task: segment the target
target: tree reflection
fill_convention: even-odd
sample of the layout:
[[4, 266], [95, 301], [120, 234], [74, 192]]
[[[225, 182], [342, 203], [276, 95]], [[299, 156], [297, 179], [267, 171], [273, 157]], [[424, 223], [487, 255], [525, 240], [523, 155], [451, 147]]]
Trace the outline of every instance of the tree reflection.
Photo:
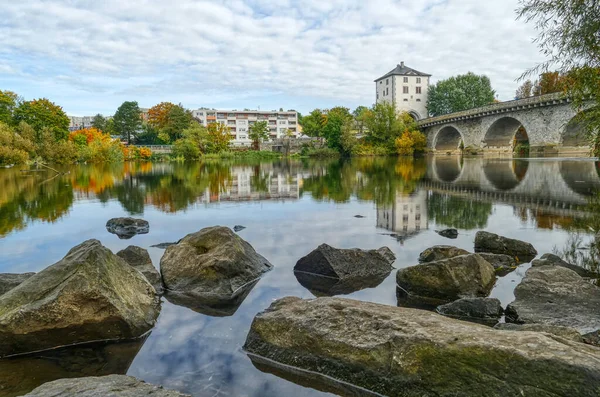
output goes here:
[[456, 197], [449, 194], [431, 193], [428, 199], [428, 215], [431, 220], [435, 221], [438, 225], [469, 230], [485, 228], [489, 217], [492, 213], [492, 204], [471, 199]]

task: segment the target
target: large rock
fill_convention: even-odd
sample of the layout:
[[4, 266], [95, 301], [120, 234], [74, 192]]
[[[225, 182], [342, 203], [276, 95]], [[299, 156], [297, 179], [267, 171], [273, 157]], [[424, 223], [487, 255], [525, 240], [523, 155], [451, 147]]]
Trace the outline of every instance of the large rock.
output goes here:
[[297, 376], [315, 377], [317, 373], [335, 380], [352, 384], [383, 395], [410, 397], [434, 396], [489, 397], [522, 396], [528, 397], [575, 396], [597, 396], [600, 389], [600, 348], [553, 337], [543, 333], [499, 331], [485, 326], [459, 321], [430, 312], [337, 298], [320, 298], [309, 300], [288, 297], [273, 303], [270, 308], [255, 317], [245, 344], [246, 352], [266, 358], [263, 362], [276, 362], [288, 366], [289, 370], [302, 369], [304, 373], [296, 372]]
[[443, 237], [445, 237], [451, 239], [455, 239], [458, 237], [458, 233], [457, 229], [452, 228], [448, 228], [450, 229], [447, 229], [436, 231], [436, 233]]
[[326, 244], [322, 244], [306, 256], [298, 260], [294, 268], [294, 272], [302, 272], [309, 273], [341, 280], [365, 277], [372, 277], [383, 274], [389, 274], [392, 268], [391, 264], [395, 261], [395, 256], [389, 248], [383, 247], [376, 250], [346, 249], [337, 249]]
[[483, 253], [479, 253], [480, 256], [494, 267], [497, 276], [504, 276], [510, 273], [516, 269], [518, 265], [515, 259], [509, 255], [499, 254]]
[[176, 300], [186, 302], [197, 300], [202, 301], [222, 301], [235, 300], [237, 296], [248, 292], [248, 286], [253, 285], [260, 277], [264, 273], [273, 267], [268, 260], [257, 253], [252, 246], [227, 227], [216, 226], [206, 228], [185, 237], [177, 244], [167, 247], [160, 263], [160, 267], [164, 285], [171, 301]]
[[582, 335], [591, 334], [597, 334], [600, 330], [600, 288], [588, 282], [572, 270], [559, 266], [541, 266], [530, 268], [521, 282], [514, 290], [516, 300], [507, 306], [506, 313], [506, 321], [523, 324], [541, 324], [568, 327], [575, 329]]
[[129, 246], [123, 250], [117, 252], [117, 256], [122, 258], [130, 265], [143, 274], [150, 283], [155, 289], [158, 294], [163, 294], [163, 288], [160, 274], [153, 264], [148, 251], [140, 247], [134, 246]]
[[533, 259], [537, 254], [537, 252], [533, 246], [529, 243], [518, 240], [505, 237], [495, 234], [483, 231], [476, 232], [475, 243], [475, 252], [483, 252], [508, 255], [515, 258], [518, 263], [526, 263]]
[[300, 284], [311, 292], [315, 297], [325, 296], [344, 295], [368, 288], [374, 288], [381, 284], [391, 273], [391, 267], [388, 272], [366, 277], [358, 277], [342, 279], [327, 277], [305, 272], [293, 272]]
[[580, 266], [568, 263], [558, 256], [550, 253], [546, 253], [539, 259], [532, 261], [532, 267], [545, 266], [561, 266], [572, 270], [582, 277], [591, 278], [595, 279], [600, 278], [600, 274], [596, 272], [586, 269]]
[[141, 336], [153, 327], [159, 312], [159, 303], [154, 289], [140, 273], [95, 240], [89, 240], [70, 250], [63, 259], [29, 278], [18, 286], [0, 297], [0, 356], [4, 356], [52, 348], [72, 344], [102, 340], [130, 339]]
[[445, 245], [437, 245], [426, 249], [420, 253], [419, 262], [423, 263], [436, 261], [450, 258], [462, 255], [467, 255], [471, 253], [461, 248]]
[[134, 397], [148, 396], [157, 397], [192, 397], [189, 395], [180, 393], [176, 391], [163, 389], [162, 386], [157, 386], [146, 383], [130, 376], [120, 375], [111, 375], [100, 377], [90, 377], [71, 379], [61, 379], [47, 383], [37, 388], [23, 397], [55, 397], [59, 396], [64, 397]]
[[113, 218], [108, 221], [106, 225], [106, 228], [110, 233], [115, 234], [121, 239], [129, 239], [138, 234], [145, 234], [149, 233], [149, 223], [143, 219], [139, 219], [128, 217], [123, 217], [119, 218]]
[[437, 307], [436, 312], [446, 316], [462, 320], [478, 322], [485, 324], [493, 325], [497, 323], [502, 316], [504, 311], [499, 300], [495, 298], [463, 298], [456, 301], [443, 305]]
[[405, 298], [406, 303], [410, 305], [416, 304], [426, 306], [430, 305], [435, 306], [451, 302], [461, 298], [478, 297], [487, 297], [495, 284], [496, 276], [492, 266], [475, 253], [417, 265], [399, 270], [397, 274], [397, 284], [399, 288], [399, 299]]
[[526, 324], [504, 323], [499, 323], [494, 326], [495, 329], [511, 331], [524, 331], [543, 332], [554, 335], [577, 342], [582, 342], [584, 341], [580, 333], [575, 329], [567, 327], [539, 324]]
[[32, 273], [24, 273], [20, 274], [12, 273], [4, 273], [0, 274], [0, 295], [2, 295], [19, 285], [26, 280], [36, 273], [30, 272]]

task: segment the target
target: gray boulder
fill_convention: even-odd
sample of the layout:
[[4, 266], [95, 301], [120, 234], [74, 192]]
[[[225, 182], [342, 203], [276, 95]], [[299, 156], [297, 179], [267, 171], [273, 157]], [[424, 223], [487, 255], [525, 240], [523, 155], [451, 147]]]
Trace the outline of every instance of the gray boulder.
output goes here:
[[398, 270], [397, 279], [399, 304], [426, 306], [436, 306], [454, 301], [461, 298], [484, 297], [488, 296], [494, 286], [496, 279], [493, 267], [477, 254], [469, 254], [417, 265]]
[[372, 277], [384, 274], [389, 274], [392, 268], [391, 264], [395, 261], [395, 256], [389, 248], [383, 247], [376, 250], [346, 249], [337, 249], [326, 244], [322, 244], [306, 256], [298, 260], [294, 268], [294, 272], [300, 272], [309, 273], [340, 280], [352, 279], [364, 277]]
[[14, 288], [35, 274], [36, 273], [30, 272], [32, 273], [24, 273], [20, 274], [12, 273], [4, 273], [0, 274], [0, 295], [2, 295]]
[[70, 250], [63, 259], [41, 271], [0, 297], [0, 357], [91, 341], [129, 339], [141, 336], [152, 328], [159, 313], [159, 303], [154, 289], [142, 275], [96, 240], [88, 240]]
[[529, 243], [518, 240], [505, 237], [495, 234], [483, 231], [476, 232], [475, 243], [475, 252], [479, 253], [483, 252], [508, 255], [514, 258], [519, 263], [526, 263], [533, 259], [537, 254], [537, 252], [533, 246]]
[[517, 268], [518, 264], [514, 258], [508, 255], [500, 254], [483, 253], [479, 253], [480, 256], [494, 267], [496, 274], [501, 277], [506, 275], [512, 272]]
[[70, 379], [62, 379], [46, 383], [25, 395], [25, 397], [76, 397], [139, 397], [143, 396], [162, 397], [192, 397], [189, 395], [180, 393], [176, 391], [163, 389], [162, 386], [157, 386], [146, 383], [130, 376], [120, 375], [109, 375], [101, 377], [89, 377]]
[[584, 341], [581, 335], [577, 330], [568, 327], [539, 324], [526, 324], [504, 323], [499, 323], [494, 326], [495, 329], [510, 331], [522, 331], [543, 332], [554, 335], [580, 343]]
[[445, 245], [437, 245], [426, 249], [420, 254], [419, 258], [419, 262], [423, 263], [436, 261], [450, 258], [462, 255], [467, 255], [471, 253], [461, 248]]
[[367, 288], [374, 288], [381, 284], [388, 276], [391, 272], [391, 266], [389, 271], [374, 275], [363, 277], [357, 277], [341, 279], [317, 275], [312, 273], [300, 272], [293, 272], [300, 284], [311, 292], [315, 297], [325, 296], [346, 295]]
[[412, 397], [432, 396], [491, 397], [519, 396], [532, 397], [569, 396], [596, 397], [600, 386], [600, 349], [595, 347], [537, 332], [516, 332], [502, 331], [445, 317], [431, 312], [338, 298], [319, 298], [310, 300], [288, 297], [274, 302], [270, 308], [255, 317], [245, 343], [245, 349], [252, 357], [264, 357], [264, 362], [284, 365], [298, 377], [327, 377], [332, 382], [357, 385], [364, 389], [362, 395], [372, 392], [382, 395]]
[[463, 298], [447, 304], [443, 305], [437, 307], [436, 312], [442, 315], [462, 320], [478, 322], [493, 325], [497, 323], [502, 316], [504, 311], [499, 300], [495, 298], [481, 298]]
[[107, 231], [113, 234], [115, 234], [121, 239], [129, 239], [138, 234], [145, 234], [149, 233], [149, 223], [143, 219], [139, 219], [128, 217], [122, 217], [118, 218], [113, 218], [108, 221], [106, 225]]
[[506, 308], [506, 321], [521, 324], [539, 324], [568, 327], [575, 329], [582, 335], [591, 334], [597, 334], [600, 330], [600, 288], [588, 282], [572, 270], [559, 266], [539, 266], [530, 268], [521, 282], [515, 289], [514, 293], [516, 299]]
[[457, 229], [451, 228], [450, 229], [446, 229], [438, 231], [436, 231], [436, 233], [443, 237], [445, 237], [451, 239], [455, 239], [458, 237], [458, 233]]
[[160, 262], [160, 267], [164, 285], [167, 290], [168, 299], [172, 301], [177, 300], [181, 302], [224, 301], [234, 300], [237, 296], [248, 292], [248, 287], [255, 284], [262, 274], [270, 270], [272, 266], [269, 261], [257, 253], [252, 246], [227, 227], [216, 226], [206, 228], [185, 237], [176, 244], [167, 248]]
[[163, 288], [160, 274], [153, 264], [148, 251], [140, 247], [134, 246], [129, 246], [125, 249], [117, 252], [117, 256], [122, 258], [130, 265], [143, 274], [150, 283], [155, 289], [158, 294], [163, 294]]
[[559, 266], [564, 267], [571, 270], [575, 272], [582, 277], [591, 278], [595, 279], [600, 278], [600, 274], [576, 265], [568, 263], [558, 256], [550, 253], [546, 253], [539, 259], [532, 261], [532, 267], [545, 266]]

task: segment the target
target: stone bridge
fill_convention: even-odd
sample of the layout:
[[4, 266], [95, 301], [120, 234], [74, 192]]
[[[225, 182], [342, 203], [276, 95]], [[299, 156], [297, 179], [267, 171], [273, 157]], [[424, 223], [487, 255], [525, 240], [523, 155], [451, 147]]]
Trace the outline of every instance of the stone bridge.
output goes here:
[[554, 213], [562, 213], [585, 212], [585, 207], [600, 188], [599, 163], [585, 160], [534, 160], [471, 158], [462, 159], [458, 156], [431, 156], [429, 162], [427, 176], [423, 181], [423, 187], [435, 191], [467, 196], [484, 201], [504, 202], [512, 205], [545, 210]]
[[575, 121], [576, 112], [569, 100], [558, 93], [512, 101], [497, 103], [460, 112], [424, 119], [418, 122], [420, 128], [426, 133], [429, 147], [435, 153], [459, 153], [461, 144], [466, 148], [483, 149], [483, 153], [504, 154], [512, 154], [514, 146], [519, 143], [529, 143], [531, 155], [590, 155], [590, 148], [581, 124]]

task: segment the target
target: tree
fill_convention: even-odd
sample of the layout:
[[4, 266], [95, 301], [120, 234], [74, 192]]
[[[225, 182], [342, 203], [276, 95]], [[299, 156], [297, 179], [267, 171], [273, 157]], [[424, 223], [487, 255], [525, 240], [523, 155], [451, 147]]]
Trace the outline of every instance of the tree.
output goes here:
[[14, 111], [13, 119], [16, 125], [22, 122], [29, 124], [36, 132], [36, 136], [39, 141], [43, 129], [48, 129], [53, 135], [56, 141], [68, 139], [70, 120], [61, 107], [46, 99], [43, 98], [35, 100], [22, 102]]
[[495, 92], [491, 87], [491, 83], [488, 77], [483, 75], [476, 75], [471, 72], [466, 73], [468, 74], [455, 76], [438, 82], [429, 88], [427, 105], [428, 111], [431, 116], [436, 116], [461, 111], [486, 105], [494, 102]]
[[211, 153], [218, 153], [228, 150], [230, 142], [234, 137], [230, 134], [229, 128], [225, 124], [219, 123], [210, 123], [207, 128], [208, 131], [207, 138], [206, 152]]
[[358, 106], [352, 113], [354, 117], [355, 121], [356, 129], [358, 134], [363, 134], [364, 132], [366, 118], [369, 110], [367, 107], [363, 106]]
[[101, 131], [106, 132], [106, 123], [107, 121], [105, 117], [100, 114], [98, 114], [93, 117], [92, 122], [92, 127], [96, 129]]
[[258, 121], [249, 127], [249, 137], [253, 142], [253, 148], [256, 150], [260, 150], [260, 141], [265, 141], [269, 139], [269, 129], [267, 121]]
[[13, 113], [19, 105], [21, 101], [18, 95], [11, 91], [4, 91], [0, 90], [0, 122], [8, 124], [12, 124], [13, 120]]
[[342, 107], [334, 107], [328, 111], [325, 117], [325, 122], [322, 129], [322, 135], [327, 141], [327, 146], [332, 149], [342, 152], [341, 139], [344, 126], [349, 126], [353, 121], [352, 115], [350, 113], [348, 108]]
[[[596, 0], [522, 0], [517, 11], [518, 17], [528, 22], [533, 22], [539, 33], [536, 41], [542, 54], [546, 56], [547, 60], [527, 71], [523, 76], [542, 71], [548, 71], [550, 67], [558, 66], [558, 72], [563, 75], [565, 80], [564, 89], [566, 95], [570, 98], [576, 110], [581, 111], [579, 120], [586, 128], [595, 151], [600, 151], [600, 83], [600, 15], [600, 8]], [[595, 106], [587, 107], [589, 98], [593, 98]]]
[[365, 115], [365, 124], [368, 129], [367, 138], [370, 141], [376, 144], [383, 144], [393, 142], [397, 136], [399, 136], [403, 129], [398, 117], [394, 104], [387, 102], [381, 102], [375, 104]]
[[533, 84], [531, 80], [526, 80], [516, 91], [515, 98], [518, 99], [522, 99], [527, 98], [532, 96], [533, 92]]
[[162, 102], [148, 109], [148, 122], [151, 126], [160, 130], [165, 127], [168, 123], [169, 115], [170, 110], [175, 106], [173, 103], [167, 102]]
[[180, 104], [176, 105], [169, 102], [162, 102], [149, 109], [148, 114], [148, 124], [158, 131], [158, 135], [163, 142], [173, 142], [182, 137], [182, 131], [189, 127], [193, 120], [192, 113]]
[[141, 126], [141, 112], [137, 102], [135, 101], [125, 101], [117, 110], [113, 119], [116, 132], [120, 134], [122, 138], [127, 140], [130, 145], [132, 136], [135, 138]]
[[565, 86], [565, 77], [558, 72], [545, 72], [540, 75], [540, 79], [537, 83], [539, 95], [541, 95], [563, 91], [566, 87]]
[[302, 117], [300, 122], [303, 129], [304, 134], [310, 137], [322, 137], [323, 131], [324, 126], [326, 122], [326, 117], [320, 109], [315, 109], [308, 115]]

